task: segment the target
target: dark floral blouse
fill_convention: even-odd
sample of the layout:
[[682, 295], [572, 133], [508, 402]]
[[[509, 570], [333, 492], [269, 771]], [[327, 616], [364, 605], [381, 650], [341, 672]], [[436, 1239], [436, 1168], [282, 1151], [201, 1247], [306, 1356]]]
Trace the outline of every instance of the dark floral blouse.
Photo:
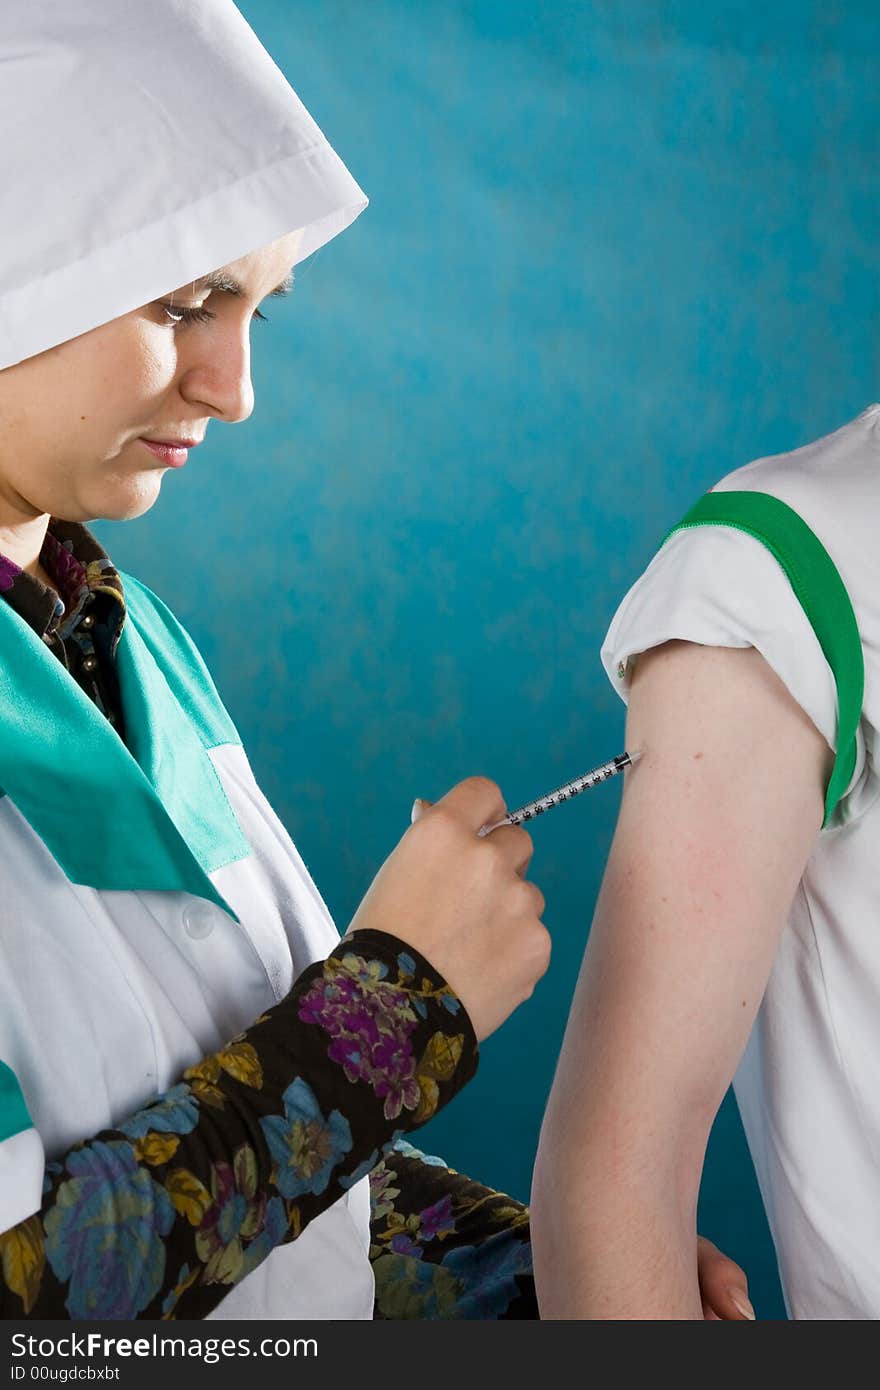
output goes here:
[[[300, 975], [289, 995], [218, 1052], [201, 1060], [140, 1112], [47, 1162], [41, 1211], [0, 1236], [0, 1316], [9, 1319], [163, 1319], [204, 1317], [278, 1245], [295, 1240], [306, 1225], [368, 1173], [372, 1204], [370, 1257], [376, 1282], [375, 1318], [537, 1318], [527, 1209], [521, 1202], [471, 1181], [402, 1137], [431, 1119], [476, 1072], [479, 1047], [467, 1014], [446, 982], [417, 951], [389, 933], [358, 931]], [[38, 633], [124, 739], [126, 733], [113, 661], [126, 614], [122, 580], [98, 541], [83, 525], [51, 519], [39, 561], [57, 592], [0, 554], [0, 594]]]

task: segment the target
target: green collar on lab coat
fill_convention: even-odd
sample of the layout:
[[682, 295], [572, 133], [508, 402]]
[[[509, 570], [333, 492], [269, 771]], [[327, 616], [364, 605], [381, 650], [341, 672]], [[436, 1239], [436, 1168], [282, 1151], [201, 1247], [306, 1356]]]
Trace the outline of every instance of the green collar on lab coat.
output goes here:
[[127, 744], [37, 634], [10, 605], [0, 600], [0, 784], [72, 882], [100, 889], [186, 891], [218, 904], [236, 921], [240, 919], [213, 886], [209, 874], [252, 853], [206, 750], [242, 742], [190, 637], [163, 602], [135, 577], [121, 572], [127, 612], [116, 654]]

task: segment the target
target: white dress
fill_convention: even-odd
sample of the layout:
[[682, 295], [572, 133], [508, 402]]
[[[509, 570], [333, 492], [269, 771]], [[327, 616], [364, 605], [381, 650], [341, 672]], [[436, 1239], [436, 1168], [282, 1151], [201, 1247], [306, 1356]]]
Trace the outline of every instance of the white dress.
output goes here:
[[[873, 753], [880, 723], [880, 549], [876, 537], [880, 508], [880, 405], [873, 405], [829, 436], [785, 454], [762, 458], [724, 476], [711, 491], [754, 491], [769, 494], [795, 510], [821, 541], [846, 586], [857, 622], [864, 661], [864, 700], [856, 740], [856, 761], [850, 783], [815, 842], [789, 913], [764, 998], [733, 1084], [774, 1242], [788, 1315], [796, 1319], [880, 1319], [880, 789]], [[757, 648], [835, 751], [838, 731], [838, 689], [823, 650], [782, 566], [760, 539], [729, 526], [710, 524], [672, 533], [617, 608], [601, 649], [605, 670], [624, 702], [629, 696], [629, 658], [668, 639], [683, 639], [706, 645]]]

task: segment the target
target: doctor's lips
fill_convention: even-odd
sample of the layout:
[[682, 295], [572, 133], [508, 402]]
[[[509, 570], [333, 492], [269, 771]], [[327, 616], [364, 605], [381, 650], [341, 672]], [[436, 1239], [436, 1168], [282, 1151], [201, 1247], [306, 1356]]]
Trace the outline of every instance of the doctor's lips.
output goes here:
[[157, 458], [167, 465], [173, 467], [179, 467], [186, 463], [189, 448], [197, 446], [203, 440], [185, 438], [177, 439], [151, 440], [142, 436], [139, 441], [144, 443]]

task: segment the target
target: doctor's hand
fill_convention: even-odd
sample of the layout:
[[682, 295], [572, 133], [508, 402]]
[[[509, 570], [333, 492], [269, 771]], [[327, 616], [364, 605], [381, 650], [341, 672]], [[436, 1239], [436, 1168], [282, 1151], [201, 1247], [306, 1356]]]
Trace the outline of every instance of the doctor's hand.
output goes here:
[[754, 1320], [755, 1314], [748, 1297], [746, 1276], [743, 1270], [706, 1238], [698, 1236], [697, 1243], [698, 1276], [704, 1320]]
[[534, 849], [530, 835], [519, 826], [504, 826], [481, 839], [479, 829], [504, 817], [508, 810], [497, 784], [486, 777], [470, 777], [458, 783], [436, 803], [417, 802], [413, 809], [413, 823], [382, 866], [354, 916], [345, 936], [366, 928], [389, 932], [419, 950], [459, 996], [480, 1042], [498, 1028], [519, 1004], [528, 998], [549, 964], [551, 939], [540, 918], [546, 904], [542, 892], [524, 877]]

